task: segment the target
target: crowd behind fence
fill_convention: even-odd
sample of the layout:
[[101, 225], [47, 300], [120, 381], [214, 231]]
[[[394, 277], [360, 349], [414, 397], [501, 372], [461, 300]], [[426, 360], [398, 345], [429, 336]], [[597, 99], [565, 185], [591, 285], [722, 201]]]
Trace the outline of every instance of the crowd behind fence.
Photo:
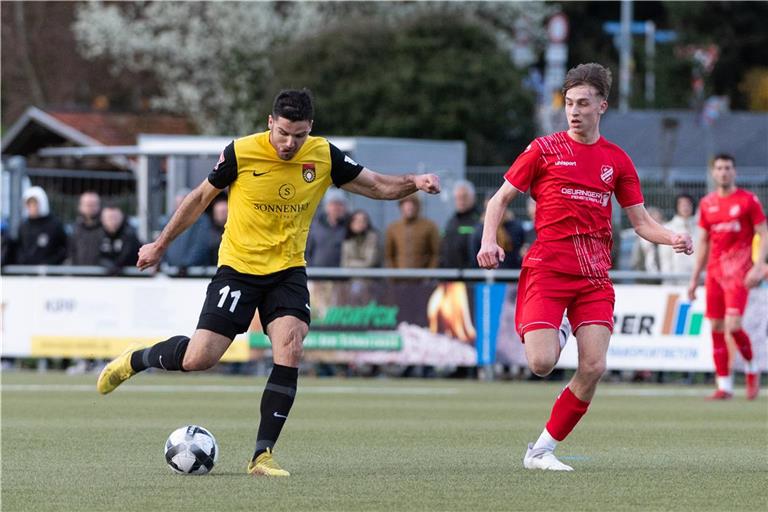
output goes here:
[[[32, 185], [42, 186], [49, 194], [52, 208], [65, 221], [73, 221], [77, 211], [77, 197], [85, 190], [95, 190], [107, 201], [119, 203], [129, 217], [136, 215], [136, 181], [133, 173], [126, 171], [104, 171], [43, 168], [27, 168], [26, 173]], [[709, 191], [707, 170], [703, 168], [690, 168], [681, 169], [664, 179], [665, 172], [661, 169], [640, 168], [641, 184], [647, 205], [659, 206], [668, 218], [674, 213], [674, 197], [679, 193], [688, 193], [697, 201]], [[504, 166], [467, 166], [465, 178], [474, 184], [480, 202], [494, 193], [498, 188], [508, 167]], [[765, 168], [755, 167], [739, 167], [737, 181], [738, 185], [755, 193], [765, 205], [768, 201], [768, 175]], [[526, 218], [525, 198], [519, 197], [509, 206], [517, 218]], [[380, 225], [377, 219], [373, 219], [375, 225]]]
[[[71, 237], [76, 227], [79, 197], [83, 191], [92, 191], [100, 195], [102, 205], [107, 204], [120, 210], [131, 225], [136, 213], [136, 182], [132, 173], [119, 171], [72, 170], [41, 168], [25, 168], [26, 184], [41, 187], [48, 195], [50, 211], [63, 222]], [[675, 212], [675, 197], [681, 193], [689, 194], [696, 204], [708, 191], [707, 172], [700, 169], [698, 178], [692, 169], [663, 173], [657, 169], [649, 169], [641, 181], [647, 207], [657, 207], [661, 212], [663, 222], [671, 219]], [[458, 230], [475, 231], [475, 240], [482, 229], [482, 200], [494, 193], [503, 177], [505, 167], [468, 167], [467, 172], [467, 183], [473, 186], [472, 194], [476, 199], [475, 223], [460, 220]], [[327, 245], [331, 239], [340, 245], [350, 236], [350, 229], [345, 224], [355, 212], [341, 211], [334, 220], [337, 226], [328, 226], [332, 211], [319, 209], [310, 235], [309, 248], [315, 247], [312, 240], [316, 239]], [[641, 270], [631, 259], [637, 241], [624, 214], [617, 209], [615, 219], [614, 268], [620, 270]], [[216, 249], [224, 224], [217, 226], [214, 212], [209, 211], [211, 219], [206, 226], [197, 226], [205, 238], [211, 230], [210, 248], [206, 251], [211, 257], [187, 261], [166, 261], [163, 269], [181, 267], [176, 270], [181, 273], [188, 272], [187, 267], [203, 267], [216, 265]], [[376, 253], [371, 259], [371, 266], [392, 266], [389, 226], [381, 225], [381, 220], [373, 218], [362, 212], [368, 225], [364, 230], [373, 232], [377, 239], [371, 242]], [[440, 249], [429, 248], [435, 244], [425, 244], [425, 250], [453, 251], [457, 249], [449, 231], [457, 228], [452, 219], [424, 219], [430, 224], [425, 231], [440, 239]], [[768, 201], [768, 177], [758, 169], [746, 168], [739, 170], [739, 185], [755, 193], [764, 203]], [[517, 231], [530, 231], [532, 227], [526, 196], [519, 196], [510, 204], [510, 223], [517, 225]], [[25, 261], [16, 257], [8, 249], [14, 246], [13, 235], [4, 221], [3, 229], [3, 264], [28, 264], [73, 263], [71, 259], [56, 262], [44, 261]], [[460, 245], [463, 261], [456, 263], [455, 258], [435, 257], [441, 267], [453, 266], [471, 268], [475, 266], [471, 253], [475, 248], [470, 240], [470, 246]], [[307, 255], [310, 266], [338, 267], [342, 265], [337, 251], [330, 251], [330, 258]], [[516, 242], [514, 250], [520, 252], [514, 260], [519, 261], [526, 249]], [[332, 201], [332, 194], [328, 194], [326, 204]], [[407, 261], [397, 266], [410, 266]], [[531, 243], [527, 236], [523, 245]], [[186, 247], [181, 253], [190, 254]]]
[[136, 182], [133, 173], [126, 171], [104, 171], [37, 168], [27, 168], [26, 173], [32, 186], [41, 186], [48, 194], [52, 210], [65, 222], [73, 222], [77, 216], [77, 207], [80, 194], [85, 191], [96, 191], [101, 197], [103, 202], [117, 204], [129, 216], [136, 216]]

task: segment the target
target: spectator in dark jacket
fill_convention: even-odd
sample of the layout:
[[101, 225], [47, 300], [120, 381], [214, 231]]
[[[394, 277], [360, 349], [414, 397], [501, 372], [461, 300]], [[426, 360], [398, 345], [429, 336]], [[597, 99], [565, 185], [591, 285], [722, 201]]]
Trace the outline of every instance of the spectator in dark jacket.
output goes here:
[[[193, 225], [188, 228], [183, 232], [171, 243], [166, 252], [162, 261], [166, 264], [183, 270], [192, 266], [207, 266], [211, 264], [210, 257], [211, 218], [207, 215], [200, 215]], [[177, 193], [175, 200], [175, 209], [178, 209], [185, 197], [190, 193], [186, 189]]]
[[138, 259], [138, 251], [141, 244], [134, 230], [128, 223], [121, 209], [117, 206], [107, 205], [101, 211], [101, 221], [103, 228], [103, 234], [100, 246], [100, 264], [108, 269], [109, 273], [118, 273], [123, 267], [134, 266]]
[[[509, 211], [507, 211], [504, 218], [497, 231], [497, 238], [499, 246], [505, 251], [505, 258], [499, 265], [499, 269], [517, 269], [521, 268], [522, 260], [522, 252], [525, 242], [525, 230], [522, 223], [514, 218], [513, 214]], [[476, 258], [481, 246], [482, 239], [483, 223], [484, 213], [483, 213], [472, 236], [470, 247], [470, 253], [473, 257], [473, 268], [479, 268]]]
[[33, 186], [26, 190], [23, 195], [23, 199], [26, 211], [26, 218], [19, 227], [19, 238], [16, 257], [19, 264], [26, 265], [57, 265], [63, 263], [67, 254], [67, 236], [62, 223], [51, 214], [47, 195], [41, 187]]
[[0, 223], [0, 265], [7, 265], [15, 263], [15, 248], [16, 244], [14, 240], [10, 238], [9, 227], [8, 223], [3, 219]]
[[308, 266], [323, 267], [339, 267], [341, 263], [341, 248], [347, 232], [346, 224], [347, 220], [347, 200], [343, 191], [336, 189], [331, 189], [326, 192], [323, 204], [324, 213], [315, 218], [310, 229], [307, 242], [305, 257]]
[[210, 207], [211, 217], [211, 234], [209, 242], [210, 244], [210, 261], [209, 265], [217, 265], [218, 259], [218, 251], [225, 228], [228, 215], [228, 201], [226, 193], [222, 193], [214, 199]]
[[72, 265], [99, 265], [100, 251], [100, 246], [103, 236], [103, 232], [100, 218], [101, 208], [100, 196], [95, 191], [86, 191], [80, 195], [78, 206], [78, 216], [75, 222], [72, 234], [70, 238], [68, 262]]
[[471, 251], [471, 239], [480, 219], [480, 212], [476, 206], [475, 189], [471, 182], [464, 180], [460, 180], [453, 186], [453, 192], [455, 212], [446, 225], [440, 248], [440, 268], [471, 268], [475, 266], [475, 258]]

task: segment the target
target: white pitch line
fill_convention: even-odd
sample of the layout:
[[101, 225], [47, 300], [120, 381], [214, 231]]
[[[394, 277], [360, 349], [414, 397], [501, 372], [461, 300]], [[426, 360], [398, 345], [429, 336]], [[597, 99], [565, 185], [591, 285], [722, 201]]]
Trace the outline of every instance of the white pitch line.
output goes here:
[[[398, 387], [394, 388], [366, 386], [300, 386], [298, 392], [302, 394], [372, 395], [391, 396], [445, 396], [458, 394], [460, 390], [456, 388], [418, 387]], [[210, 385], [129, 385], [121, 387], [120, 392], [151, 393], [204, 392], [213, 393], [241, 393], [250, 394], [263, 392], [264, 386], [212, 384]], [[709, 393], [709, 389], [650, 389], [646, 388], [636, 389], [625, 388], [613, 389], [609, 386], [604, 386], [597, 391], [598, 395], [614, 397], [650, 397], [705, 396]], [[51, 384], [7, 384], [0, 386], [0, 391], [17, 392], [79, 392], [96, 393], [95, 385], [80, 384], [70, 384], [55, 385]]]
[[[352, 394], [397, 396], [402, 395], [416, 396], [455, 395], [460, 391], [455, 388], [433, 388], [406, 387], [402, 388], [326, 386], [306, 387], [299, 386], [298, 393], [303, 394]], [[260, 393], [264, 391], [264, 386], [222, 385], [131, 385], [122, 387], [119, 392], [162, 393], [195, 392], [224, 393]], [[95, 385], [62, 385], [40, 384], [10, 384], [0, 386], [0, 391], [21, 392], [83, 392], [96, 393]]]

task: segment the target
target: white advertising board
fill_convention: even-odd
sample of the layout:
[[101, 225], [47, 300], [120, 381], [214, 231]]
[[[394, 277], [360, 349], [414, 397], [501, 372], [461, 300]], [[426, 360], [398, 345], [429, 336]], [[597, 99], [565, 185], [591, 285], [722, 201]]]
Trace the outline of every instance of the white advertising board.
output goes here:
[[[688, 301], [686, 288], [681, 286], [631, 285], [615, 285], [616, 301], [614, 311], [615, 326], [608, 353], [607, 362], [608, 369], [624, 370], [713, 371], [711, 331], [709, 321], [704, 318], [705, 300], [705, 290], [701, 286], [697, 292], [697, 300], [692, 303]], [[768, 341], [768, 287], [751, 290], [747, 309], [743, 318], [745, 331], [750, 335], [759, 366], [764, 372], [768, 367], [767, 347]], [[564, 368], [577, 368], [577, 345], [572, 337], [564, 349], [558, 366]], [[734, 354], [734, 368], [741, 371], [743, 362], [738, 354]]]
[[[48, 277], [4, 276], [2, 280], [2, 306], [0, 310], [0, 327], [3, 357], [68, 357], [111, 358], [130, 346], [149, 345], [174, 335], [191, 335], [195, 328], [209, 279], [173, 279], [159, 275], [152, 278]], [[691, 304], [687, 301], [685, 288], [680, 286], [616, 285], [615, 327], [608, 354], [608, 369], [620, 370], [713, 371], [711, 340], [709, 323], [704, 317], [704, 288], [698, 290], [699, 299]], [[744, 328], [751, 337], [759, 368], [768, 371], [768, 285], [750, 292], [749, 304], [744, 316]], [[248, 334], [237, 337], [225, 356], [224, 361], [244, 361], [249, 359]], [[577, 365], [577, 343], [571, 338], [562, 353], [559, 366], [574, 369]], [[734, 369], [741, 370], [744, 361], [734, 353]]]
[[[114, 278], [4, 276], [2, 280], [2, 326], [2, 357], [69, 357], [108, 358], [117, 355], [130, 346], [149, 345], [176, 335], [191, 335], [194, 331], [205, 296], [208, 279], [171, 279], [162, 275], [151, 278], [128, 279]], [[247, 340], [244, 336], [235, 340], [225, 356], [225, 360], [245, 361], [249, 357]]]

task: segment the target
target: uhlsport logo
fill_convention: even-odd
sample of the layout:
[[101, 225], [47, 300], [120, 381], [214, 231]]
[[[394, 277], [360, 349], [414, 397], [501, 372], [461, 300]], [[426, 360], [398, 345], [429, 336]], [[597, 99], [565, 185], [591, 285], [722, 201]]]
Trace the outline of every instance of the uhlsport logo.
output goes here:
[[662, 324], [662, 334], [667, 335], [677, 335], [675, 336], [690, 335], [695, 336], [701, 333], [703, 321], [703, 313], [691, 311], [691, 303], [686, 301], [681, 300], [679, 294], [668, 294], [667, 299], [664, 320]]

